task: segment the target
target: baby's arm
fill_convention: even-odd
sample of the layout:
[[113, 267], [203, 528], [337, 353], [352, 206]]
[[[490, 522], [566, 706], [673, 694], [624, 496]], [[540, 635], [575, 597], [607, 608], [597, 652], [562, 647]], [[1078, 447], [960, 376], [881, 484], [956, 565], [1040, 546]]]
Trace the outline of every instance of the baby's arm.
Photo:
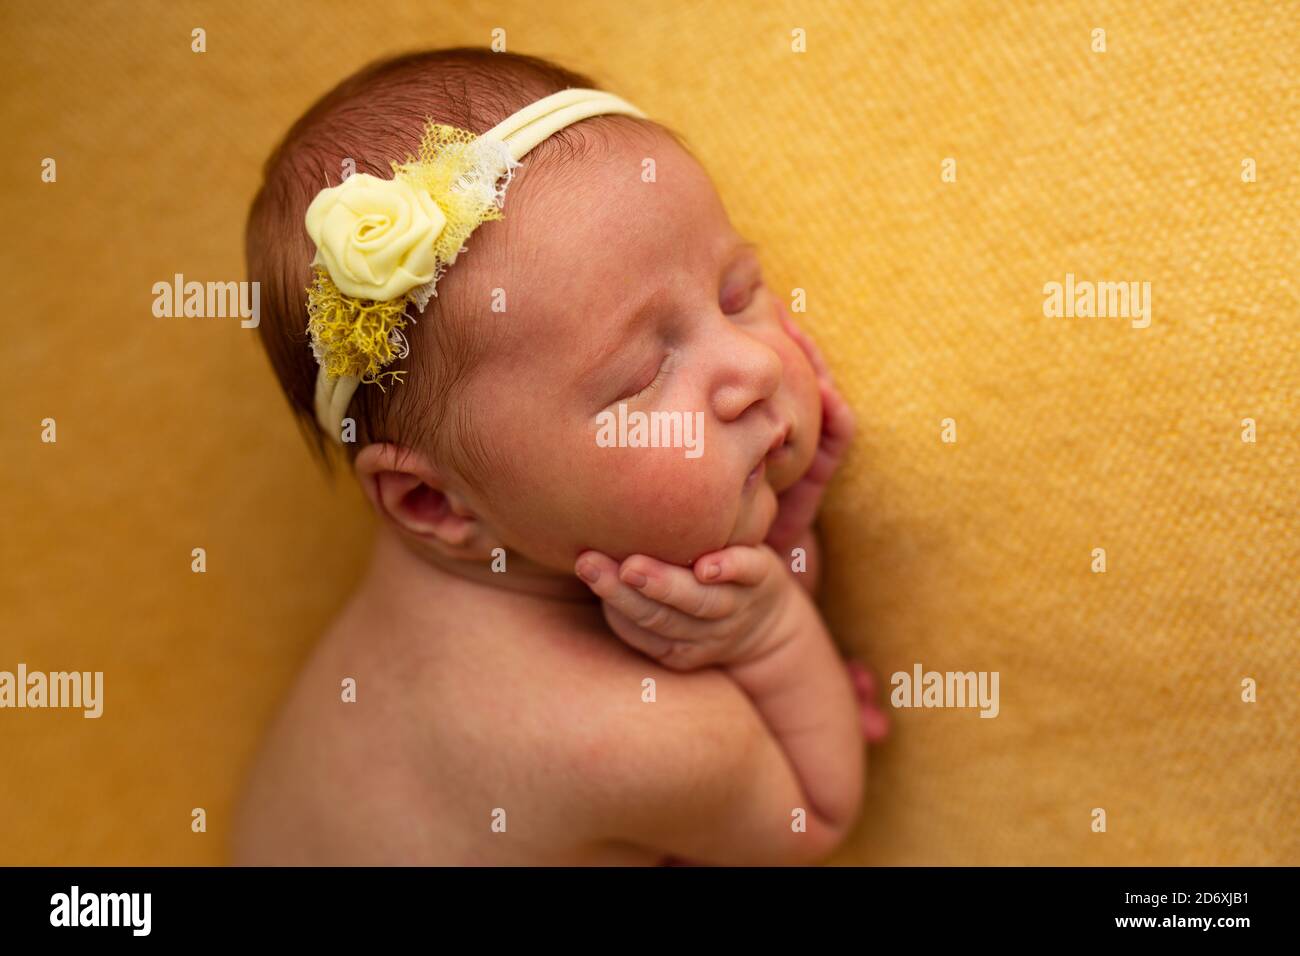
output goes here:
[[785, 571], [771, 548], [734, 546], [700, 558], [693, 571], [637, 555], [619, 564], [595, 551], [583, 554], [578, 563], [594, 592], [602, 598], [607, 621], [620, 638], [672, 670], [691, 671], [718, 664], [749, 697], [771, 739], [790, 762], [801, 797], [784, 810], [784, 825], [790, 827], [797, 807], [806, 811], [807, 825], [843, 835], [856, 818], [862, 797], [864, 759], [858, 700], [849, 675], [811, 600]]
[[[575, 825], [593, 838], [634, 844], [696, 865], [810, 865], [823, 861], [844, 841], [852, 826], [833, 826], [811, 809], [807, 793], [780, 744], [769, 731], [745, 692], [723, 668], [709, 667], [691, 673], [659, 675], [656, 702], [625, 715], [622, 705], [611, 705], [601, 711], [608, 716], [592, 728], [598, 736], [587, 748], [577, 769], [580, 788], [566, 790], [564, 800], [575, 815]], [[806, 827], [792, 827], [799, 807], [806, 811]]]
[[786, 579], [791, 599], [787, 620], [778, 624], [788, 636], [774, 642], [771, 650], [753, 659], [723, 665], [751, 699], [765, 722], [790, 759], [814, 809], [832, 827], [851, 825], [860, 810], [865, 764], [857, 698], [842, 659], [809, 596]]

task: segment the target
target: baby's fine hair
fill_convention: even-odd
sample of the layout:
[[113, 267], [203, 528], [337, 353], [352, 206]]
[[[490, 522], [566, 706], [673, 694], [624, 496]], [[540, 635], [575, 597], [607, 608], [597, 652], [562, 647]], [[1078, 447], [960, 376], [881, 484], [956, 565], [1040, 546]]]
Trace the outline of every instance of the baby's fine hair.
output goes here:
[[[328, 91], [293, 124], [265, 163], [262, 183], [248, 214], [245, 242], [248, 279], [260, 283], [262, 316], [258, 334], [302, 431], [328, 470], [331, 442], [315, 421], [314, 396], [318, 367], [307, 341], [306, 295], [315, 249], [303, 226], [307, 207], [320, 189], [340, 183], [346, 171], [392, 178], [391, 164], [415, 155], [427, 118], [481, 134], [520, 109], [545, 96], [572, 87], [601, 88], [590, 78], [536, 57], [477, 48], [451, 48], [392, 56], [369, 64]], [[408, 371], [401, 384], [361, 385], [346, 412], [356, 423], [356, 440], [343, 444], [350, 462], [364, 445], [381, 440], [420, 449], [457, 470], [471, 485], [482, 486], [493, 470], [493, 455], [477, 440], [457, 388], [482, 352], [491, 302], [468, 302], [456, 289], [457, 266], [473, 255], [474, 235], [464, 253], [439, 284], [438, 294], [406, 329], [411, 353], [395, 366]], [[681, 141], [675, 132], [652, 121], [623, 116], [599, 116], [561, 130], [534, 148], [525, 159], [526, 171], [557, 167], [595, 154], [600, 144], [649, 124]], [[509, 192], [504, 211], [510, 216]]]

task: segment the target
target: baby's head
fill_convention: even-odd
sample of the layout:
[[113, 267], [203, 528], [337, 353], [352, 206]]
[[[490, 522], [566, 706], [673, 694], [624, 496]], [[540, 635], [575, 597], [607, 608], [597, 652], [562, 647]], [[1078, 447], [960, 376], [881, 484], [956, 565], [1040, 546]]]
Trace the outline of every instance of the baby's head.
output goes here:
[[[497, 546], [556, 573], [571, 574], [576, 555], [589, 547], [618, 559], [639, 552], [682, 565], [720, 546], [762, 542], [776, 513], [776, 495], [806, 472], [817, 449], [821, 410], [816, 379], [805, 354], [782, 328], [783, 305], [763, 281], [756, 252], [734, 229], [708, 176], [672, 131], [647, 119], [608, 114], [578, 121], [549, 137], [527, 154], [507, 189], [503, 220], [481, 224], [437, 286], [437, 295], [407, 330], [410, 354], [393, 366], [407, 371], [402, 383], [361, 385], [346, 409], [357, 435], [343, 447], [376, 512], [413, 546], [440, 560], [485, 561]], [[305, 295], [314, 248], [302, 225], [309, 202], [348, 169], [389, 179], [391, 163], [415, 154], [426, 118], [481, 133], [532, 102], [569, 87], [595, 87], [591, 80], [534, 58], [479, 50], [450, 50], [411, 55], [375, 64], [341, 83], [298, 120], [269, 160], [246, 230], [250, 279], [262, 282], [262, 340], [298, 419], [324, 455], [330, 443], [317, 424], [312, 404], [318, 367], [306, 337]]]

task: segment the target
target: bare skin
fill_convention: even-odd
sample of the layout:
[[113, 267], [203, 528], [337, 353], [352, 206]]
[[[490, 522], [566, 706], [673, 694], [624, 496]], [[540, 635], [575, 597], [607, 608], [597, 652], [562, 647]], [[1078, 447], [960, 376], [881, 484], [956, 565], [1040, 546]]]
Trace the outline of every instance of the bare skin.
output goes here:
[[[549, 864], [812, 863], [826, 857], [851, 830], [860, 808], [866, 736], [877, 740], [886, 730], [868, 673], [844, 665], [811, 602], [818, 558], [812, 522], [823, 491], [852, 433], [852, 421], [813, 345], [793, 327], [699, 165], [666, 137], [618, 145], [561, 184], [522, 172], [511, 186], [506, 221], [482, 226], [443, 283], [465, 302], [489, 302], [494, 288], [506, 288], [511, 310], [491, 319], [492, 346], [464, 386], [476, 435], [500, 466], [484, 488], [418, 450], [374, 443], [356, 456], [356, 475], [379, 519], [370, 571], [308, 660], [259, 755], [240, 801], [232, 853], [235, 863]], [[713, 616], [711, 654], [666, 654], [647, 646], [649, 637], [700, 642], [703, 630], [665, 637], [631, 600], [654, 600], [622, 578], [633, 567], [660, 576], [686, 574], [702, 589], [731, 589], [727, 614]], [[609, 448], [595, 442], [598, 413], [622, 402], [632, 409], [704, 412], [704, 454], [688, 459], [681, 448]], [[574, 573], [579, 557], [602, 563], [605, 593]], [[811, 560], [807, 576], [787, 572], [792, 547], [804, 547]], [[714, 580], [701, 578], [708, 554], [732, 561]], [[641, 160], [656, 157], [657, 182], [640, 182]], [[341, 701], [342, 681], [356, 681], [356, 703]], [[494, 548], [508, 554], [505, 574], [492, 570]], [[798, 810], [808, 817], [803, 831], [790, 825]]]

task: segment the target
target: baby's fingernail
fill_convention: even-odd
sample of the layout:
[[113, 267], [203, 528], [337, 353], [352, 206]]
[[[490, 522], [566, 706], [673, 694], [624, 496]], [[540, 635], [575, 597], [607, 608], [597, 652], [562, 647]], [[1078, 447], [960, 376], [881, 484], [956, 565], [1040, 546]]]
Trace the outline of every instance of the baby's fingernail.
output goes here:
[[579, 575], [590, 584], [596, 583], [600, 577], [600, 571], [595, 565], [589, 562], [580, 562], [576, 569]]
[[647, 583], [647, 579], [645, 575], [636, 571], [627, 571], [622, 576], [622, 580], [626, 583], [636, 588], [643, 588]]
[[702, 575], [704, 579], [709, 580], [715, 578], [719, 575], [721, 570], [719, 565], [715, 563], [711, 563], [706, 565], [703, 569]]

